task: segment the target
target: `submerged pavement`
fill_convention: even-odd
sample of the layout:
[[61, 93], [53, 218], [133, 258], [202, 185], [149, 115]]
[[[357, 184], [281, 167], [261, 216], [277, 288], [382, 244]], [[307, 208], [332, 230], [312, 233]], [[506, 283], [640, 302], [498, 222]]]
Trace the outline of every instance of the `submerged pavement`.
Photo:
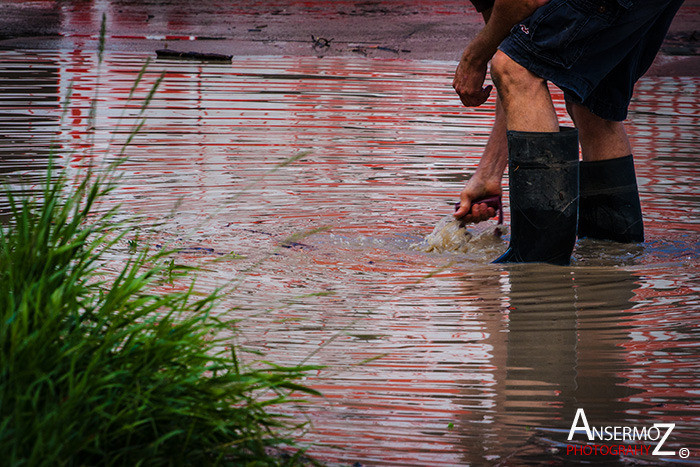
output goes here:
[[[237, 343], [278, 364], [317, 364], [325, 367], [303, 381], [324, 394], [286, 412], [311, 424], [301, 440], [313, 457], [333, 465], [568, 465], [588, 458], [567, 453], [566, 438], [577, 408], [584, 408], [591, 426], [651, 427], [655, 422], [676, 424], [665, 447], [700, 453], [697, 407], [700, 282], [700, 191], [698, 78], [644, 78], [630, 109], [629, 132], [635, 151], [647, 240], [642, 246], [585, 240], [578, 241], [572, 267], [488, 264], [507, 246], [507, 238], [490, 235], [466, 253], [427, 253], [416, 247], [440, 219], [450, 216], [455, 197], [478, 162], [492, 124], [493, 102], [466, 112], [446, 81], [454, 61], [370, 60], [360, 57], [242, 57], [229, 64], [163, 60], [151, 62], [132, 98], [130, 93], [148, 53], [107, 52], [100, 67], [94, 51], [0, 51], [0, 135], [0, 173], [11, 186], [42, 181], [49, 153], [60, 147], [60, 164], [77, 177], [82, 167], [98, 165], [125, 148], [119, 181], [103, 208], [119, 205], [124, 218], [140, 217], [155, 243], [178, 249], [177, 264], [204, 266], [196, 285], [206, 289], [234, 283], [215, 312], [237, 320]], [[620, 456], [616, 452], [601, 459], [600, 465], [662, 464], [647, 451]], [[140, 104], [161, 75], [163, 79], [146, 112], [140, 132], [125, 146], [141, 119]], [[127, 238], [115, 247], [105, 273], [117, 270], [130, 246]], [[554, 93], [558, 116], [567, 118], [562, 93]], [[295, 153], [305, 156], [281, 168]], [[95, 120], [89, 115], [96, 95]], [[574, 442], [587, 442], [580, 432]]]

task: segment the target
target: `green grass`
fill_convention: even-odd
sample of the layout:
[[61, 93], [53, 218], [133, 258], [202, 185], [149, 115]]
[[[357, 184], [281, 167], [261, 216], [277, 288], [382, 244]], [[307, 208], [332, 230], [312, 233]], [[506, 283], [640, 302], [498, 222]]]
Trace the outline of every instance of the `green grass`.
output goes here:
[[[89, 168], [76, 182], [49, 164], [44, 190], [35, 196], [6, 194], [12, 207], [10, 224], [0, 227], [0, 465], [291, 465], [311, 463], [292, 441], [301, 427], [279, 412], [279, 406], [297, 402], [295, 394], [319, 395], [298, 382], [315, 366], [281, 367], [259, 360], [244, 365], [233, 340], [236, 332], [234, 319], [221, 319], [217, 306], [222, 290], [200, 294], [194, 281], [199, 268], [175, 266], [172, 250], [149, 250], [143, 241], [125, 236], [140, 229], [133, 221], [117, 221], [117, 207], [105, 210], [103, 200], [114, 187], [115, 166], [98, 174]], [[145, 122], [144, 110], [156, 91], [160, 78], [148, 95], [125, 147]], [[115, 257], [124, 259], [116, 272], [108, 273], [106, 266], [114, 270]], [[144, 73], [145, 65], [129, 97]]]
[[282, 433], [294, 428], [283, 416], [274, 414], [275, 405], [292, 402], [291, 392], [316, 393], [296, 383], [312, 367], [245, 366], [238, 360], [231, 336], [235, 331], [234, 323], [212, 317], [220, 293], [198, 294], [193, 283], [184, 291], [162, 292], [175, 272], [179, 283], [196, 274], [197, 269], [172, 268], [171, 252], [128, 249], [124, 267], [109, 279], [104, 279], [105, 254], [118, 244], [132, 225], [114, 222], [115, 209], [93, 214], [95, 203], [109, 192], [111, 184], [89, 172], [78, 186], [71, 189], [64, 176], [49, 173], [42, 196], [18, 200], [8, 193], [12, 208], [12, 223], [0, 230], [0, 451], [4, 465], [160, 465], [252, 464], [271, 465], [302, 462], [299, 457], [285, 460], [269, 448], [291, 443]]

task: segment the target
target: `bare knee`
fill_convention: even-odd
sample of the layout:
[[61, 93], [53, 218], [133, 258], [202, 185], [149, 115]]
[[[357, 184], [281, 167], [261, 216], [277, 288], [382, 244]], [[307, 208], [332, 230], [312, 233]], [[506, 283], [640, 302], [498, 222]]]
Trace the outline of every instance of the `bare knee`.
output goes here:
[[576, 126], [584, 131], [589, 126], [599, 127], [606, 124], [607, 121], [590, 112], [584, 105], [566, 100], [566, 108], [567, 112]]
[[582, 104], [566, 101], [566, 109], [573, 122], [580, 132], [585, 132], [593, 134], [604, 133], [624, 133], [624, 125], [622, 122], [607, 120], [594, 114]]
[[546, 87], [546, 81], [531, 72], [513, 60], [507, 55], [499, 50], [494, 56], [491, 62], [491, 74], [500, 95], [505, 96], [512, 94], [529, 93], [534, 89]]
[[513, 60], [504, 53], [499, 51], [491, 61], [491, 71], [506, 118], [506, 125], [509, 130], [545, 132], [556, 132], [558, 128], [557, 116], [551, 100], [546, 81], [531, 72]]

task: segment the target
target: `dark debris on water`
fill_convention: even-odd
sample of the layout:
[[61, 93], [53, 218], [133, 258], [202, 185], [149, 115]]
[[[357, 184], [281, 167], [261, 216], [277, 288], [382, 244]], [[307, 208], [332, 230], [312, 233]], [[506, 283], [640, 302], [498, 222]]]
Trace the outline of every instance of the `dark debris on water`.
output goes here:
[[227, 55], [215, 53], [187, 52], [182, 52], [169, 49], [157, 49], [156, 54], [158, 59], [170, 59], [189, 60], [213, 62], [223, 62], [232, 63], [232, 55]]

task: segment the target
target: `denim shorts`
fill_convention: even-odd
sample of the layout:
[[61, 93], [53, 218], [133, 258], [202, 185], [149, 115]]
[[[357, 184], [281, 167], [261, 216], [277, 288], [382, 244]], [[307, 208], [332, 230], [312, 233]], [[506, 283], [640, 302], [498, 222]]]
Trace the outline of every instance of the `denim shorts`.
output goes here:
[[659, 49], [674, 16], [684, 0], [551, 0], [522, 22], [514, 26], [510, 34], [498, 47], [512, 59], [533, 73], [555, 84], [563, 90], [567, 100], [582, 104], [596, 115], [607, 120], [620, 121], [625, 119], [635, 83], [650, 67]]

